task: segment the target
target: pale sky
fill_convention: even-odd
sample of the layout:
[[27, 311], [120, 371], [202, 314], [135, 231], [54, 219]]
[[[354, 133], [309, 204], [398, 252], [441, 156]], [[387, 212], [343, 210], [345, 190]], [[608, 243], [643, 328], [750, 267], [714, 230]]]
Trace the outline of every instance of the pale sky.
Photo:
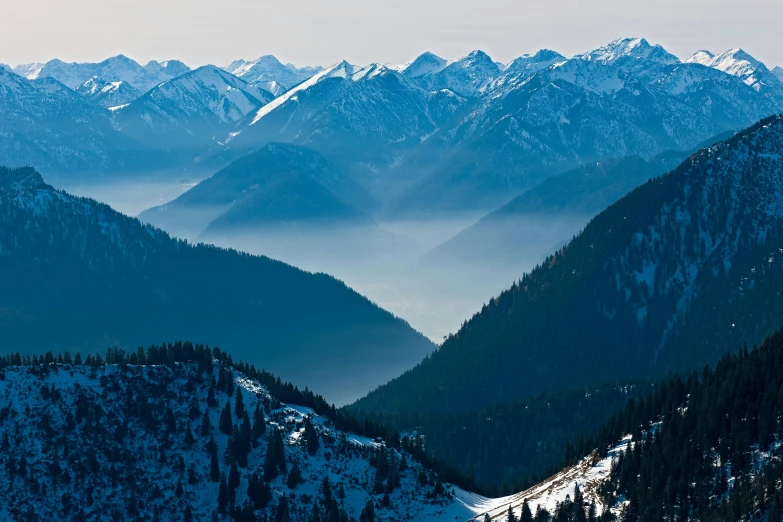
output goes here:
[[16, 64], [60, 58], [66, 61], [97, 61], [121, 53], [142, 62], [178, 58], [192, 67], [209, 63], [224, 65], [237, 58], [251, 59], [264, 54], [275, 54], [281, 61], [304, 65], [329, 65], [343, 59], [362, 65], [372, 62], [403, 63], [427, 49], [451, 60], [475, 49], [483, 49], [497, 61], [507, 62], [518, 55], [549, 47], [569, 57], [623, 36], [642, 36], [683, 58], [702, 48], [717, 52], [739, 46], [771, 67], [783, 64], [783, 1], [775, 0], [395, 0], [0, 0], [0, 63]]

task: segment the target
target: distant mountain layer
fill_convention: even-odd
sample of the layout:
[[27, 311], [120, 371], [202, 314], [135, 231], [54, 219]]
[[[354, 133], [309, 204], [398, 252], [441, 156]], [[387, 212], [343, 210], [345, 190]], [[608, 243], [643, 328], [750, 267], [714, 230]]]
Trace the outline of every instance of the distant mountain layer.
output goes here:
[[238, 121], [273, 99], [272, 95], [214, 66], [205, 66], [159, 85], [128, 105], [115, 111], [115, 118], [120, 131], [158, 150], [162, 149], [172, 154], [181, 156], [179, 161], [183, 163], [191, 162], [202, 152], [214, 144], [216, 140], [227, 135], [234, 130]]
[[83, 97], [52, 78], [28, 80], [7, 70], [0, 69], [0, 112], [3, 116], [0, 120], [0, 160], [7, 165], [16, 166], [35, 165], [44, 171], [99, 172], [126, 167], [133, 161], [137, 165], [145, 165], [151, 159], [133, 155], [138, 149], [137, 142], [116, 130], [109, 112]]
[[[694, 152], [668, 151], [648, 160], [635, 156], [608, 159], [588, 164], [549, 178], [514, 199], [423, 256], [419, 265], [433, 269], [445, 263], [470, 264], [477, 266], [492, 266], [517, 267], [514, 278], [519, 276], [529, 256], [530, 247], [548, 239], [549, 251], [553, 251], [584, 227], [590, 218], [648, 180], [673, 169]], [[730, 137], [733, 133], [725, 133], [707, 141], [711, 144]]]
[[[89, 169], [78, 169], [83, 159], [74, 151], [95, 154], [62, 136], [59, 161], [40, 161], [46, 174], [87, 175], [169, 169], [213, 172], [273, 141], [305, 146], [319, 152], [381, 201], [388, 217], [425, 215], [443, 212], [486, 212], [501, 206], [550, 176], [590, 163], [634, 155], [647, 160], [667, 150], [688, 150], [720, 132], [738, 129], [783, 110], [783, 81], [762, 63], [738, 48], [716, 55], [703, 51], [684, 61], [641, 38], [624, 38], [568, 59], [549, 49], [521, 56], [507, 64], [499, 64], [479, 49], [451, 62], [427, 52], [405, 65], [372, 64], [361, 67], [342, 62], [326, 69], [293, 66], [268, 55], [252, 61], [238, 60], [223, 69], [209, 65], [191, 73], [181, 61], [153, 62], [143, 66], [121, 55], [97, 64], [70, 64], [59, 61], [15, 67], [16, 72], [27, 78], [55, 78], [75, 89], [94, 78], [120, 86], [113, 99], [93, 100], [105, 107], [128, 106], [114, 112], [115, 132], [137, 143], [132, 153], [104, 142], [90, 121], [79, 118], [81, 132], [97, 134], [93, 148], [115, 151]], [[19, 121], [16, 142], [40, 143], [50, 123], [32, 113], [27, 121]], [[128, 86], [145, 95], [131, 101], [131, 91], [119, 93]], [[15, 163], [15, 155], [0, 156], [0, 163]], [[20, 111], [15, 100], [7, 99], [12, 114]], [[46, 105], [53, 102], [42, 97], [30, 103]]]
[[256, 362], [297, 383], [313, 387], [337, 403], [349, 401], [413, 365], [434, 347], [431, 343], [408, 326], [329, 276], [310, 274], [273, 260], [207, 246], [187, 244], [89, 199], [76, 198], [47, 186], [33, 169], [1, 170], [0, 175], [0, 271], [0, 343], [6, 351], [80, 350], [86, 352], [108, 345], [132, 348], [160, 339], [181, 336], [221, 345], [239, 359]]
[[730, 139], [691, 156], [671, 173], [647, 182], [594, 218], [581, 234], [512, 287], [495, 298], [420, 365], [372, 393], [352, 406], [358, 410], [390, 413], [462, 410], [532, 394], [624, 377], [641, 377], [665, 371], [698, 367], [739, 346], [758, 342], [783, 324], [778, 294], [783, 286], [783, 256], [783, 116], [766, 119]]
[[135, 89], [144, 92], [164, 81], [174, 78], [187, 72], [191, 69], [181, 62], [174, 60], [162, 62], [152, 61], [143, 66], [122, 54], [97, 63], [67, 63], [57, 59], [44, 63], [36, 63], [20, 65], [14, 68], [15, 72], [29, 79], [35, 79], [49, 77], [56, 79], [70, 88], [75, 89], [91, 78], [98, 77], [108, 82], [127, 82]]
[[310, 226], [369, 225], [373, 222], [368, 214], [376, 210], [380, 204], [355, 182], [344, 175], [319, 154], [306, 148], [286, 144], [270, 143], [257, 152], [241, 158], [197, 185], [174, 201], [142, 213], [139, 218], [175, 233], [181, 229], [186, 236], [206, 232], [210, 234], [258, 229], [301, 229]]
[[466, 101], [449, 90], [434, 92], [423, 88], [394, 70], [380, 65], [373, 65], [363, 68], [343, 62], [319, 73], [256, 111], [240, 123], [236, 133], [219, 148], [211, 159], [217, 163], [232, 160], [258, 149], [262, 144], [272, 141], [303, 145], [320, 153], [341, 170], [362, 184], [374, 194], [385, 193], [387, 185], [396, 186], [404, 181], [390, 170], [407, 152], [416, 148], [464, 105]]
[[783, 104], [775, 93], [783, 93], [783, 83], [767, 74], [759, 62], [755, 70], [769, 81], [768, 89], [757, 90], [741, 75], [696, 63], [684, 63], [658, 46], [653, 46], [642, 39], [624, 39], [568, 60], [561, 60], [556, 56], [542, 56], [544, 68], [531, 67], [530, 72], [501, 74], [467, 112], [443, 125], [400, 163], [398, 170], [422, 172], [421, 177], [389, 202], [387, 212], [391, 214], [423, 214], [469, 208], [490, 210], [501, 205], [550, 176], [583, 164], [620, 156], [638, 155], [646, 160], [669, 149], [686, 150], [721, 132], [743, 127], [783, 109]]

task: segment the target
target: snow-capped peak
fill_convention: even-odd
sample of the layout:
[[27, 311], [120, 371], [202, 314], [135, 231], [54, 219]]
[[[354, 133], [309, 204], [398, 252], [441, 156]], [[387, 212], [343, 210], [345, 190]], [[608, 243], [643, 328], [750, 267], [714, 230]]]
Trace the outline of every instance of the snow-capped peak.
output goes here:
[[19, 75], [28, 79], [36, 79], [40, 76], [41, 71], [45, 65], [45, 63], [35, 62], [31, 63], [18, 65], [12, 69], [15, 73]]
[[555, 51], [547, 49], [542, 49], [534, 54], [524, 54], [516, 58], [504, 67], [504, 72], [512, 72], [512, 71], [525, 69], [531, 64], [536, 64], [547, 63], [550, 65], [559, 61], [564, 61], [567, 59], [562, 55]]
[[501, 71], [499, 65], [492, 60], [487, 54], [479, 50], [475, 50], [460, 58], [449, 62], [436, 73], [420, 76], [418, 81], [428, 88], [435, 90], [447, 89], [461, 96], [475, 96], [484, 92], [489, 84], [499, 76]]
[[740, 78], [748, 85], [759, 91], [764, 84], [779, 83], [779, 77], [775, 74], [771, 74], [764, 64], [743, 50], [739, 49], [731, 49], [717, 55], [713, 55], [707, 51], [700, 51], [685, 61], [691, 63], [698, 63]]
[[250, 125], [254, 125], [264, 117], [294, 97], [299, 93], [328, 78], [344, 78], [349, 80], [359, 68], [343, 60], [337, 64], [318, 73], [309, 79], [300, 84], [258, 109]]
[[672, 64], [680, 62], [679, 58], [668, 52], [660, 45], [651, 45], [645, 38], [621, 38], [613, 41], [606, 45], [583, 54], [581, 57], [586, 60], [595, 61], [602, 63], [612, 63], [623, 58], [630, 58], [651, 61], [663, 64]]
[[241, 79], [213, 65], [205, 65], [186, 74], [162, 83], [150, 91], [139, 101], [144, 103], [173, 104], [180, 110], [196, 113], [206, 108], [210, 110], [224, 122], [236, 122], [273, 97], [268, 93], [248, 84]]
[[369, 79], [389, 72], [393, 70], [393, 69], [385, 65], [376, 63], [372, 63], [372, 64], [354, 71], [351, 77], [352, 81], [357, 81], [365, 79]]
[[707, 50], [699, 50], [690, 57], [685, 60], [684, 59], [684, 63], [695, 63], [703, 65], [710, 66], [716, 55]]
[[249, 62], [243, 59], [239, 59], [233, 61], [228, 65], [222, 68], [226, 71], [233, 74], [237, 69], [243, 66]]
[[423, 53], [412, 61], [405, 64], [391, 67], [409, 78], [415, 78], [426, 75], [439, 73], [448, 63], [446, 60], [428, 51]]
[[488, 54], [481, 50], [474, 50], [466, 55], [456, 60], [449, 62], [448, 66], [459, 64], [464, 67], [473, 66], [490, 66], [490, 64], [497, 66], [497, 65]]
[[757, 70], [766, 68], [762, 63], [741, 49], [731, 49], [713, 57], [705, 64], [732, 75], [743, 77], [753, 73]]
[[278, 94], [310, 78], [316, 73], [321, 71], [321, 67], [303, 67], [299, 68], [291, 64], [284, 65], [274, 55], [264, 55], [250, 62], [243, 59], [234, 61], [223, 69], [253, 85], [258, 85], [265, 89]]

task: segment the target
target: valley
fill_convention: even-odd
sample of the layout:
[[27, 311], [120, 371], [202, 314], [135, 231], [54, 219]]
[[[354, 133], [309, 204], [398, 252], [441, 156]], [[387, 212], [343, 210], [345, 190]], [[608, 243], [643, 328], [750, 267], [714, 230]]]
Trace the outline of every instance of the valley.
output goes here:
[[428, 50], [394, 62], [360, 61], [349, 51], [329, 65], [293, 65], [269, 53], [227, 61], [134, 60], [123, 54], [87, 63], [62, 59], [0, 66], [0, 510], [2, 520], [317, 522], [433, 521], [510, 522], [781, 522], [783, 504], [783, 73], [741, 49], [676, 53], [644, 38], [621, 38], [567, 55], [546, 47], [500, 61], [478, 48], [445, 59]]

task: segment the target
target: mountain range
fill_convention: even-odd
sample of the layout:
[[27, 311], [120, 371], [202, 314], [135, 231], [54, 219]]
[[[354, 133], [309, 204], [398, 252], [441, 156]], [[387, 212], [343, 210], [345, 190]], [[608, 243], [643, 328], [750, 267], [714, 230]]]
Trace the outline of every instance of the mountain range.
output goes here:
[[[136, 100], [114, 111], [114, 118], [119, 131], [156, 151], [180, 158], [178, 164], [184, 164], [236, 128], [236, 124], [254, 110], [266, 104], [273, 99], [273, 95], [238, 78], [214, 66], [204, 66], [155, 87]], [[169, 164], [175, 160], [168, 159]]]
[[328, 275], [307, 273], [271, 259], [174, 239], [161, 231], [86, 198], [78, 198], [52, 188], [31, 168], [0, 170], [0, 263], [4, 276], [0, 277], [0, 327], [4, 351], [80, 350], [86, 353], [111, 345], [129, 348], [180, 335], [220, 344], [239, 359], [256, 362], [294, 382], [313, 387], [337, 403], [346, 403], [418, 362], [434, 345], [399, 319], [386, 312]]
[[[413, 411], [461, 411], [542, 392], [582, 386], [619, 378], [645, 377], [715, 362], [721, 353], [760, 341], [781, 326], [775, 297], [780, 287], [783, 210], [780, 206], [783, 189], [783, 116], [763, 120], [731, 138], [692, 155], [670, 173], [647, 182], [596, 216], [574, 240], [554, 253], [512, 287], [493, 299], [421, 364], [352, 405], [353, 410], [395, 414]], [[471, 376], [478, 374], [489, 377], [477, 380]]]
[[[207, 66], [191, 72], [180, 61], [152, 62], [143, 66], [121, 55], [97, 64], [69, 64], [59, 61], [15, 67], [16, 72], [28, 78], [54, 78], [83, 93], [92, 101], [105, 107], [127, 106], [104, 115], [114, 122], [111, 140], [132, 139], [137, 150], [156, 158], [151, 165], [128, 157], [98, 135], [94, 148], [113, 151], [92, 171], [142, 172], [170, 169], [213, 172], [272, 141], [305, 146], [319, 152], [383, 203], [386, 216], [493, 210], [551, 176], [591, 162], [635, 154], [646, 160], [668, 150], [689, 150], [715, 134], [738, 129], [782, 109], [783, 83], [775, 73], [740, 49], [714, 55], [702, 51], [684, 61], [641, 38], [625, 38], [568, 59], [549, 49], [526, 55], [501, 65], [479, 50], [451, 62], [426, 52], [408, 64], [357, 66], [343, 62], [326, 69], [285, 65], [268, 55], [252, 61], [238, 60], [223, 69]], [[92, 175], [88, 169], [78, 169], [78, 155], [66, 151], [83, 148], [65, 139], [62, 160], [40, 165], [46, 174]], [[34, 143], [46, 127], [46, 121], [33, 117], [21, 137]], [[116, 101], [94, 96], [110, 84], [117, 84]], [[225, 74], [220, 80], [201, 78], [196, 96], [187, 74], [216, 77]], [[42, 97], [34, 102], [49, 106], [53, 101]], [[12, 164], [16, 159], [9, 154], [0, 163]], [[82, 127], [91, 132], [89, 120]]]
[[66, 63], [57, 59], [44, 63], [23, 64], [13, 68], [14, 72], [28, 79], [48, 78], [54, 78], [70, 88], [75, 89], [93, 77], [99, 78], [105, 82], [126, 82], [135, 89], [141, 92], [145, 92], [158, 84], [186, 73], [191, 69], [180, 61], [174, 60], [161, 62], [153, 61], [143, 66], [122, 54], [97, 63]]

